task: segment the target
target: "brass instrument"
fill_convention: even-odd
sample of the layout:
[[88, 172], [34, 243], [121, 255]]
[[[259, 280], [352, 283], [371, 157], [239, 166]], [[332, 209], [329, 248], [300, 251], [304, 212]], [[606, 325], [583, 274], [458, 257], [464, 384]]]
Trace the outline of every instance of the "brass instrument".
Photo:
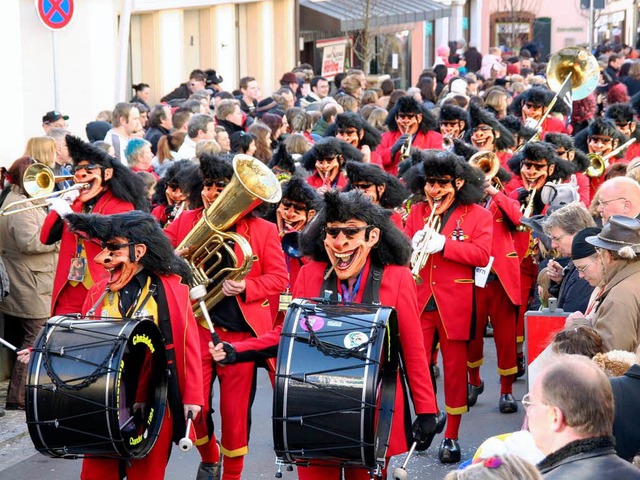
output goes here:
[[[262, 202], [275, 203], [280, 201], [282, 193], [280, 182], [267, 166], [260, 161], [248, 155], [241, 154], [234, 156], [233, 163], [234, 174], [230, 182], [214, 202], [203, 212], [203, 216], [176, 249], [187, 251], [183, 257], [187, 261], [192, 272], [194, 285], [208, 286], [213, 285], [199, 302], [193, 305], [195, 315], [199, 317], [203, 315], [201, 309], [202, 301], [209, 310], [223, 298], [222, 287], [223, 281], [227, 279], [240, 281], [249, 273], [253, 262], [253, 253], [248, 241], [238, 233], [225, 231]], [[229, 241], [238, 245], [242, 253], [242, 258], [238, 259], [235, 254], [234, 247]], [[233, 266], [225, 266], [223, 262], [225, 258], [230, 259]]]
[[404, 131], [403, 134], [407, 134], [409, 135], [406, 141], [402, 146], [400, 149], [400, 162], [401, 162], [411, 157], [411, 152], [413, 137], [408, 131]]
[[30, 198], [16, 201], [4, 206], [0, 211], [0, 216], [10, 215], [45, 206], [47, 205], [43, 203], [38, 203], [28, 206], [16, 209], [15, 207], [23, 204], [45, 199], [54, 196], [63, 194], [70, 191], [87, 188], [90, 185], [86, 183], [78, 183], [66, 189], [55, 191], [55, 183], [71, 179], [75, 176], [71, 175], [63, 176], [55, 176], [52, 169], [43, 164], [35, 163], [27, 168], [23, 175], [23, 187], [26, 193]]
[[165, 224], [164, 228], [165, 228], [181, 214], [184, 210], [186, 206], [187, 201], [183, 201], [174, 206], [174, 207], [170, 214], [168, 216], [167, 221]]
[[632, 138], [606, 155], [602, 156], [592, 153], [587, 154], [590, 164], [585, 173], [590, 177], [600, 177], [609, 166], [609, 159], [627, 148], [636, 141], [636, 138]]
[[453, 137], [452, 137], [448, 135], [447, 136], [443, 136], [443, 150], [448, 151], [453, 151], [454, 146], [455, 146]]
[[[521, 208], [523, 218], [529, 218], [532, 216], [534, 208], [534, 201], [535, 195], [537, 191], [537, 188], [532, 188], [529, 192], [529, 194], [526, 205], [523, 205]], [[515, 229], [518, 231], [525, 231], [529, 228], [522, 224]]]
[[435, 213], [439, 205], [437, 202], [433, 204], [432, 211], [423, 228], [421, 231], [425, 233], [418, 246], [413, 250], [410, 262], [411, 266], [411, 272], [415, 281], [419, 286], [422, 282], [422, 279], [419, 273], [425, 266], [428, 260], [430, 254], [425, 251], [427, 243], [431, 240], [433, 232], [437, 232], [440, 228], [441, 224], [441, 217]]
[[485, 175], [486, 180], [490, 182], [496, 189], [501, 190], [504, 188], [499, 178], [495, 178], [500, 168], [500, 161], [498, 157], [495, 153], [491, 152], [480, 151], [471, 156], [468, 163], [480, 169]]

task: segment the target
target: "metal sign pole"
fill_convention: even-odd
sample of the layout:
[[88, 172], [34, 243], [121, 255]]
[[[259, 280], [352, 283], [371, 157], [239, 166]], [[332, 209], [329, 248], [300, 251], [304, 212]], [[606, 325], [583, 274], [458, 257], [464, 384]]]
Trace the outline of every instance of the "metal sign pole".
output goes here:
[[591, 54], [593, 52], [594, 44], [594, 0], [590, 0], [589, 5], [589, 37], [588, 35], [589, 41], [589, 50]]
[[59, 111], [59, 87], [57, 65], [57, 53], [56, 32], [53, 30], [51, 31], [52, 45], [53, 74], [54, 101], [54, 109]]

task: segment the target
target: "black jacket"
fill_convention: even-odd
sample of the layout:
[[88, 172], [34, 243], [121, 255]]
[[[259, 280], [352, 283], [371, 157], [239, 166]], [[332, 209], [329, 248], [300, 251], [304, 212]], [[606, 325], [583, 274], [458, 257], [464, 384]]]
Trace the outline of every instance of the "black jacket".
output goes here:
[[157, 146], [160, 138], [165, 135], [171, 132], [160, 125], [156, 127], [152, 127], [146, 132], [145, 139], [151, 143], [151, 150], [154, 155], [158, 154], [157, 153]]
[[561, 282], [558, 297], [558, 307], [569, 313], [577, 311], [584, 313], [587, 308], [590, 296], [594, 288], [585, 280], [579, 277], [579, 273], [571, 261], [570, 261], [564, 269], [565, 273]]
[[622, 377], [614, 377], [610, 379], [614, 397], [615, 412], [613, 428], [614, 437], [616, 438], [616, 450], [618, 455], [626, 460], [631, 461], [634, 456], [640, 452], [640, 428], [638, 428], [638, 419], [640, 416], [640, 365], [635, 364]]
[[573, 479], [578, 480], [596, 480], [609, 479], [621, 480], [640, 479], [640, 469], [636, 468], [616, 455], [613, 437], [596, 437], [572, 442], [544, 458], [537, 466], [545, 480]]

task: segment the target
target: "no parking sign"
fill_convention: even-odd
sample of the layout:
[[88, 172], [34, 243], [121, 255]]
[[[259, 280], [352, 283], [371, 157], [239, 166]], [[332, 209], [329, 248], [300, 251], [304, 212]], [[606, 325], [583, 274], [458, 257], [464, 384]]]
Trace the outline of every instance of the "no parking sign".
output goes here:
[[73, 16], [74, 10], [74, 0], [36, 0], [36, 8], [39, 18], [46, 27], [53, 30], [60, 30], [68, 26]]

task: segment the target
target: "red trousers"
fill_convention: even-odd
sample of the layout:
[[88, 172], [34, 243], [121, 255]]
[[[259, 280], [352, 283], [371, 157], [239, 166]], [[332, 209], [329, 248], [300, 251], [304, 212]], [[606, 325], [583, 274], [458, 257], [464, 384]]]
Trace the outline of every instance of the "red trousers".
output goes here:
[[[342, 468], [338, 466], [333, 467], [329, 466], [297, 466], [298, 480], [343, 480], [342, 472], [344, 471], [344, 480], [370, 480], [371, 477], [368, 470], [363, 468]], [[386, 458], [384, 471], [380, 478], [387, 479], [386, 468], [389, 462], [389, 458]]]
[[172, 421], [170, 415], [169, 408], [166, 408], [158, 439], [149, 453], [145, 458], [130, 461], [115, 459], [92, 458], [88, 457], [83, 460], [80, 480], [120, 480], [124, 477], [119, 474], [123, 465], [127, 480], [163, 480], [172, 444]]
[[[248, 445], [250, 425], [250, 409], [255, 391], [255, 364], [251, 362], [240, 362], [231, 365], [215, 366], [208, 347], [211, 338], [210, 331], [199, 325], [199, 332], [202, 358], [205, 405], [203, 411], [207, 415], [212, 414], [211, 403], [212, 381], [216, 375], [220, 384], [220, 398], [221, 438], [222, 454], [228, 457], [236, 457], [246, 455], [248, 451]], [[232, 344], [252, 337], [251, 332], [232, 332], [216, 329], [221, 340]], [[204, 414], [195, 426], [199, 445], [205, 443], [209, 440]]]
[[436, 337], [437, 332], [443, 360], [443, 369], [445, 408], [448, 414], [455, 415], [460, 415], [468, 412], [467, 397], [467, 376], [466, 372], [467, 358], [467, 341], [461, 340], [449, 340], [438, 311], [422, 312], [421, 321], [425, 348], [429, 357], [437, 342]]
[[517, 308], [511, 301], [499, 280], [488, 282], [485, 288], [476, 288], [476, 327], [475, 338], [469, 342], [467, 353], [467, 364], [469, 368], [476, 368], [483, 364], [483, 340], [484, 330], [490, 317], [494, 332], [494, 337], [497, 353], [497, 366], [498, 374], [502, 376], [517, 374], [516, 351], [516, 332]]

